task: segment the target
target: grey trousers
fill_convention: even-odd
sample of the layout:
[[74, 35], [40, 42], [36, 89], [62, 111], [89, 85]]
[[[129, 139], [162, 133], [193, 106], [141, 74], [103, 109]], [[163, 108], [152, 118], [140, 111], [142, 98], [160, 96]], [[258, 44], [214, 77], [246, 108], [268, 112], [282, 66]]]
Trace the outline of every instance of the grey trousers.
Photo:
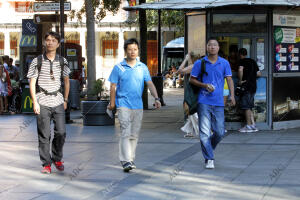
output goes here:
[[134, 161], [137, 144], [142, 122], [143, 114], [143, 110], [141, 109], [137, 109], [135, 110], [122, 107], [118, 109], [118, 117], [120, 124], [121, 134], [119, 144], [119, 158], [121, 162], [129, 162]]
[[[51, 165], [52, 162], [61, 161], [63, 154], [63, 148], [65, 141], [66, 134], [65, 125], [65, 112], [63, 104], [56, 107], [49, 107], [40, 105], [40, 113], [37, 117], [37, 128], [38, 132], [39, 150], [40, 159], [43, 166]], [[50, 153], [50, 147], [51, 131], [50, 127], [52, 118], [54, 125], [54, 136], [52, 142], [52, 147], [51, 149], [52, 153], [52, 157]]]

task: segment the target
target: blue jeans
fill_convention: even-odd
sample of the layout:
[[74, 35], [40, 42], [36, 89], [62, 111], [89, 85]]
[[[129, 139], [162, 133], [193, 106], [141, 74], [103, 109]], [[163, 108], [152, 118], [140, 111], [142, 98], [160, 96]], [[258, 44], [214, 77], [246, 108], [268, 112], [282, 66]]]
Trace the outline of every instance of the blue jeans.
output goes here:
[[224, 107], [222, 106], [215, 106], [204, 104], [199, 103], [197, 109], [198, 116], [199, 120], [199, 131], [201, 147], [203, 156], [204, 156], [205, 160], [214, 160], [214, 155], [213, 151], [224, 136], [225, 132], [224, 127]]

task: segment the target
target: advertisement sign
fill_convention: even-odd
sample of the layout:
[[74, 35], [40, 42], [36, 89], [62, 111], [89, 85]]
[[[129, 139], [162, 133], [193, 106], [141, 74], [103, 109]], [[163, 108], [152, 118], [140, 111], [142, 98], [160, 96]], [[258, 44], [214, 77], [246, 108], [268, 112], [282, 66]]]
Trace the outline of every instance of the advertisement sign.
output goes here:
[[275, 64], [274, 68], [274, 72], [299, 72], [300, 70], [299, 66], [300, 64], [299, 59], [300, 53], [299, 55], [300, 43], [300, 27], [298, 28], [290, 28], [274, 27], [274, 45], [275, 43], [274, 52], [274, 60], [275, 58], [274, 63]]
[[67, 56], [76, 56], [77, 54], [76, 53], [76, 49], [67, 49]]
[[300, 16], [292, 15], [286, 15], [274, 14], [273, 17], [273, 26], [281, 26], [296, 27], [300, 27]]
[[22, 19], [22, 35], [36, 35], [37, 33], [37, 25], [35, 24], [33, 19]]
[[22, 113], [33, 113], [33, 102], [31, 98], [30, 93], [29, 85], [25, 85], [23, 89], [22, 87]]
[[300, 85], [300, 81], [299, 77], [276, 77], [274, 80], [274, 86], [273, 84], [274, 91], [276, 91], [273, 95], [273, 121], [276, 122], [294, 120], [299, 120], [300, 118], [300, 95], [299, 91]]
[[22, 35], [19, 46], [22, 47], [36, 47], [37, 45], [37, 39], [36, 35]]

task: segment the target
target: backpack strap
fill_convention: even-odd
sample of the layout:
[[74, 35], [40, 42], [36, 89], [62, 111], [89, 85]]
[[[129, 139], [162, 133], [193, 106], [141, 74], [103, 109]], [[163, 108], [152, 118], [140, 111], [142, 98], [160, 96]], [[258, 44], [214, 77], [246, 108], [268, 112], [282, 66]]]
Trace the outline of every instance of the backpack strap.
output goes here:
[[57, 95], [58, 92], [63, 92], [63, 86], [64, 80], [63, 76], [64, 68], [64, 57], [60, 56], [59, 57], [59, 61], [61, 68], [61, 78], [60, 76], [61, 84], [61, 88], [57, 91], [51, 92], [47, 92], [49, 91], [45, 90], [38, 85], [38, 81], [42, 65], [43, 57], [43, 55], [39, 55], [37, 58], [37, 64], [36, 68], [38, 69], [38, 75], [36, 83], [36, 93], [41, 92], [41, 91], [47, 95]]
[[36, 69], [38, 70], [38, 74], [36, 82], [36, 93], [40, 92], [41, 91], [39, 85], [38, 87], [38, 82], [41, 69], [42, 65], [43, 55], [42, 54], [37, 57], [37, 62]]
[[64, 61], [64, 57], [63, 57], [59, 55], [59, 61], [61, 68], [61, 78], [60, 76], [61, 82], [61, 86], [59, 91], [60, 91], [63, 96], [65, 95], [63, 93], [64, 89], [64, 75], [63, 77], [64, 73], [64, 65], [65, 65]]
[[201, 68], [200, 77], [200, 81], [203, 82], [203, 75], [205, 74], [207, 77], [208, 73], [206, 71], [206, 67], [204, 57], [201, 61]]

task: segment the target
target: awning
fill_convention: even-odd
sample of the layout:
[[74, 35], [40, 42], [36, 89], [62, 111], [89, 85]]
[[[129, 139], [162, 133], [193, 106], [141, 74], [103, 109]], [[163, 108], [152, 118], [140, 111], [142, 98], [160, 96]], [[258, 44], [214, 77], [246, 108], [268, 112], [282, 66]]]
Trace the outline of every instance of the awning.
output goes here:
[[19, 46], [22, 47], [36, 47], [37, 45], [37, 36], [35, 35], [22, 35]]
[[196, 10], [210, 8], [226, 6], [237, 5], [259, 5], [282, 6], [289, 6], [293, 7], [293, 6], [297, 7], [300, 6], [300, 0], [161, 0], [156, 2], [140, 4], [142, 5], [124, 7], [123, 9], [128, 11], [133, 10]]

